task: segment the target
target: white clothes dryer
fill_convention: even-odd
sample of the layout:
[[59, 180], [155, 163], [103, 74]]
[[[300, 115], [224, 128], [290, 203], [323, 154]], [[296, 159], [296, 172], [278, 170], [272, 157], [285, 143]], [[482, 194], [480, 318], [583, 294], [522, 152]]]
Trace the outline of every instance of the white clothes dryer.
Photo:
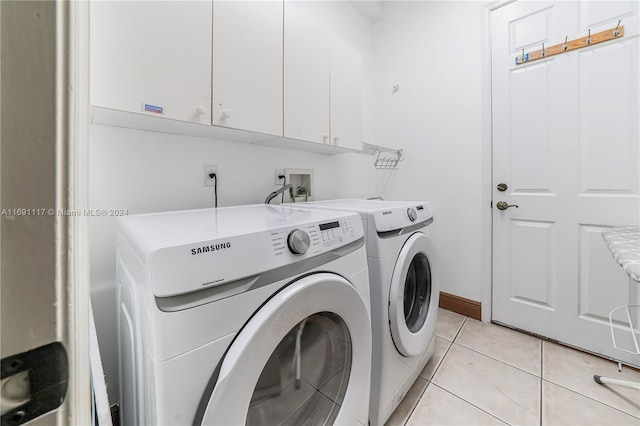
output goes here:
[[178, 424], [211, 425], [348, 424], [367, 424], [370, 385], [371, 341], [369, 287], [362, 223], [357, 214], [331, 211], [312, 211], [279, 206], [258, 205], [238, 207], [137, 215], [118, 219], [117, 256], [117, 276], [121, 418], [124, 425]]
[[404, 397], [433, 353], [440, 287], [438, 279], [436, 253], [431, 234], [433, 216], [428, 202], [385, 201], [344, 199], [295, 204], [300, 207], [356, 212], [360, 214], [365, 231], [365, 242], [367, 246], [371, 300], [373, 341], [371, 391], [369, 420], [371, 425], [383, 425]]

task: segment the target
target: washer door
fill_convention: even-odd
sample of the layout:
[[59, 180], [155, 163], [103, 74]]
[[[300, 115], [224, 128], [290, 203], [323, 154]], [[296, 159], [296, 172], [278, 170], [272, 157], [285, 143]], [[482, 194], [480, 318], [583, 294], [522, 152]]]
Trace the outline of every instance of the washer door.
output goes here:
[[194, 423], [225, 425], [251, 424], [260, 425], [301, 424], [309, 421], [314, 424], [342, 424], [367, 423], [369, 396], [371, 340], [370, 322], [367, 307], [358, 293], [348, 281], [336, 274], [320, 273], [302, 278], [279, 292], [260, 308], [238, 334], [216, 370], [218, 379], [212, 378], [208, 391], [210, 395], [205, 394]]
[[405, 356], [416, 356], [422, 354], [427, 348], [434, 330], [436, 316], [433, 312], [437, 310], [438, 292], [432, 272], [432, 265], [434, 257], [434, 248], [430, 239], [422, 233], [414, 233], [405, 243], [397, 259], [391, 282], [389, 298], [389, 314], [391, 333], [394, 344], [400, 353]]

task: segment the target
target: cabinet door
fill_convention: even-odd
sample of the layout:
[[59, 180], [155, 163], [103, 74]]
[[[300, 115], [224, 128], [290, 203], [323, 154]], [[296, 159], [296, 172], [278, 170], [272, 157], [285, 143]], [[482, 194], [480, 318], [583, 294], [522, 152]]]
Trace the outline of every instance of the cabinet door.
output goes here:
[[284, 136], [307, 141], [323, 143], [329, 143], [329, 120], [330, 42], [329, 33], [289, 2], [285, 2], [284, 63]]
[[362, 150], [362, 54], [336, 37], [332, 41], [331, 57], [330, 102], [331, 132], [331, 144], [348, 148]]
[[90, 50], [90, 97], [92, 105], [119, 110], [160, 115], [174, 119], [211, 125], [211, 62], [212, 40], [212, 6], [210, 1], [92, 1], [90, 7], [91, 11], [90, 28], [91, 33]]
[[228, 127], [282, 136], [283, 128], [283, 1], [214, 1], [213, 100], [213, 124]]

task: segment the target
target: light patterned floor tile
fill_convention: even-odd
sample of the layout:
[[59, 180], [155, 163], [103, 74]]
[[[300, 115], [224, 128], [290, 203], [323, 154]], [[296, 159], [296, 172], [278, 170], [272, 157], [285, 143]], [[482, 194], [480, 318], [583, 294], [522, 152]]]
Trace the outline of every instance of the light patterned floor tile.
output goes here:
[[523, 371], [458, 345], [454, 343], [431, 381], [446, 390], [505, 422], [510, 424], [527, 425], [539, 425], [540, 405], [540, 379]]
[[467, 317], [450, 311], [439, 308], [438, 311], [435, 334], [440, 337], [450, 341], [453, 341], [464, 322]]
[[503, 422], [461, 399], [440, 388], [432, 383], [427, 388], [421, 399], [409, 419], [407, 425], [418, 425], [422, 426], [441, 425], [506, 425]]
[[385, 424], [385, 426], [397, 426], [404, 425], [409, 417], [414, 408], [420, 399], [428, 383], [427, 381], [420, 377], [418, 377], [416, 381], [407, 393], [407, 394], [390, 417]]
[[640, 382], [640, 373], [625, 367], [620, 374], [617, 370], [617, 363], [557, 344], [544, 341], [543, 346], [543, 378], [564, 387], [604, 403], [636, 417], [640, 417], [640, 391], [613, 385], [600, 385], [594, 382], [593, 374]]
[[630, 425], [638, 426], [640, 423], [640, 419], [633, 417], [602, 403], [593, 400], [575, 392], [568, 390], [547, 381], [543, 381], [543, 392], [542, 425], [566, 425], [599, 426], [604, 424], [621, 426], [626, 425]]
[[440, 364], [451, 344], [451, 342], [440, 337], [436, 335], [435, 340], [435, 347], [434, 352], [432, 356], [420, 374], [420, 376], [426, 380], [431, 380], [437, 368]]
[[498, 325], [481, 322], [468, 317], [456, 340], [456, 343], [496, 359], [540, 377], [541, 373], [541, 339]]

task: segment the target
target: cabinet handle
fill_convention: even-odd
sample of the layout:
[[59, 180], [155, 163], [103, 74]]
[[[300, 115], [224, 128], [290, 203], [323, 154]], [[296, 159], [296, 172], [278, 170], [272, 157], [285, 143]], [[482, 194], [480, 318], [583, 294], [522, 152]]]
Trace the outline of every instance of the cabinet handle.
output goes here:
[[325, 134], [324, 136], [323, 134], [323, 144], [329, 144], [329, 135]]
[[339, 144], [340, 138], [341, 137], [338, 136], [334, 137], [334, 141], [333, 145], [337, 146]]
[[206, 113], [206, 109], [203, 105], [200, 105], [196, 106], [196, 114], [199, 115], [204, 115]]
[[226, 109], [224, 109], [222, 113], [222, 119], [225, 120], [231, 118], [231, 115], [230, 110]]

